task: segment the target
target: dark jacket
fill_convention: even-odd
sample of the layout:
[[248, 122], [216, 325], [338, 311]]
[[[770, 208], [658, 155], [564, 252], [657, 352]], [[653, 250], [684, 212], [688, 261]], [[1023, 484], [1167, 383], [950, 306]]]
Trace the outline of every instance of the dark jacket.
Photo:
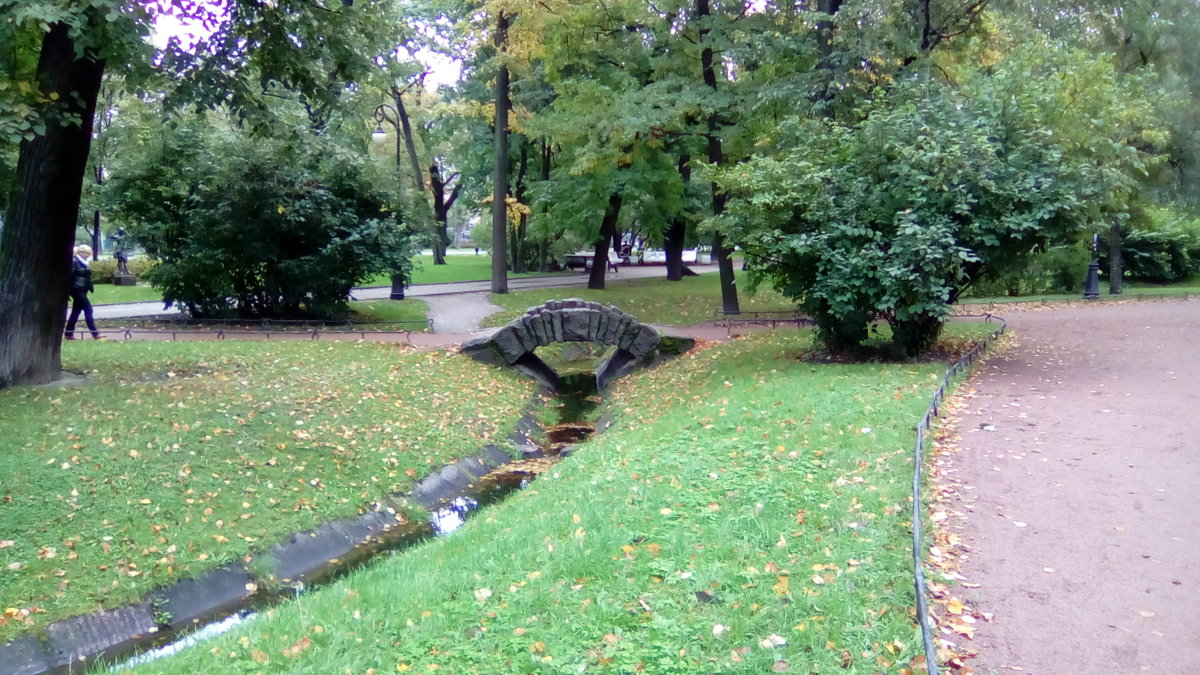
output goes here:
[[94, 290], [94, 286], [92, 282], [90, 268], [82, 261], [77, 256], [72, 258], [71, 280], [70, 289], [73, 294], [85, 294]]

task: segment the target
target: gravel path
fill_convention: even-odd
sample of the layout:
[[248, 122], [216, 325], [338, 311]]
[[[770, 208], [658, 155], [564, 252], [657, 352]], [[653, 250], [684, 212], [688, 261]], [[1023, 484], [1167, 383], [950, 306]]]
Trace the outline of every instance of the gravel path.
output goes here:
[[489, 301], [489, 294], [476, 292], [451, 295], [433, 295], [420, 298], [428, 305], [428, 316], [432, 322], [433, 332], [439, 334], [467, 334], [479, 330], [482, 319], [503, 310]]
[[979, 653], [972, 665], [977, 673], [1083, 674], [1200, 673], [1200, 361], [1200, 301], [1173, 301], [1076, 307], [1005, 316], [1020, 338], [1017, 347], [988, 361], [972, 383], [976, 394], [959, 414], [960, 451], [951, 454], [949, 476], [970, 499], [961, 505], [967, 551], [962, 574], [980, 587], [953, 589], [978, 613], [991, 613], [993, 621], [978, 621], [974, 640], [961, 645]]

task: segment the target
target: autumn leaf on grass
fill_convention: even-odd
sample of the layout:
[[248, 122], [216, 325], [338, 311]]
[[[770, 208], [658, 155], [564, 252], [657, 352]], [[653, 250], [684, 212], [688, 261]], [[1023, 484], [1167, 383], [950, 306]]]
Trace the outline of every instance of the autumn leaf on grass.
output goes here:
[[771, 587], [775, 592], [777, 596], [790, 596], [789, 585], [789, 577], [786, 575], [782, 575], [778, 577], [778, 582]]
[[304, 637], [299, 640], [288, 647], [284, 648], [282, 653], [286, 657], [293, 658], [298, 656], [310, 648], [312, 644], [311, 638]]

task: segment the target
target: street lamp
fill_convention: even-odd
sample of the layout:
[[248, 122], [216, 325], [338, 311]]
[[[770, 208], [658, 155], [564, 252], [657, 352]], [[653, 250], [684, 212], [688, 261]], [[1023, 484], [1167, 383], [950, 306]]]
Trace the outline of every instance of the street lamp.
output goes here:
[[[401, 138], [399, 116], [396, 108], [387, 104], [381, 104], [374, 110], [374, 118], [377, 123], [377, 127], [371, 134], [372, 141], [377, 145], [382, 146], [388, 136], [382, 127], [383, 122], [389, 123], [395, 132], [396, 141], [395, 146], [395, 159], [397, 171], [399, 176], [401, 164]], [[392, 285], [389, 298], [393, 300], [401, 300], [405, 299], [404, 288], [405, 279], [402, 274], [396, 273], [391, 276]]]

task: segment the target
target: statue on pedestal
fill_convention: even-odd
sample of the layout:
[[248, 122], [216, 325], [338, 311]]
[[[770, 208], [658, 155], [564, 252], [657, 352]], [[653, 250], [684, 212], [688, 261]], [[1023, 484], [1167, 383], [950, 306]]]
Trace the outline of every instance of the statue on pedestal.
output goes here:
[[115, 233], [110, 236], [114, 259], [118, 265], [112, 282], [116, 285], [135, 285], [136, 281], [128, 267], [128, 254], [129, 246], [127, 242], [127, 234], [123, 227], [118, 227]]
[[116, 273], [119, 275], [131, 275], [127, 265], [128, 260], [127, 255], [128, 247], [126, 243], [127, 234], [123, 227], [118, 227], [117, 231], [111, 236], [111, 240], [113, 249], [113, 256], [117, 263], [117, 269]]

